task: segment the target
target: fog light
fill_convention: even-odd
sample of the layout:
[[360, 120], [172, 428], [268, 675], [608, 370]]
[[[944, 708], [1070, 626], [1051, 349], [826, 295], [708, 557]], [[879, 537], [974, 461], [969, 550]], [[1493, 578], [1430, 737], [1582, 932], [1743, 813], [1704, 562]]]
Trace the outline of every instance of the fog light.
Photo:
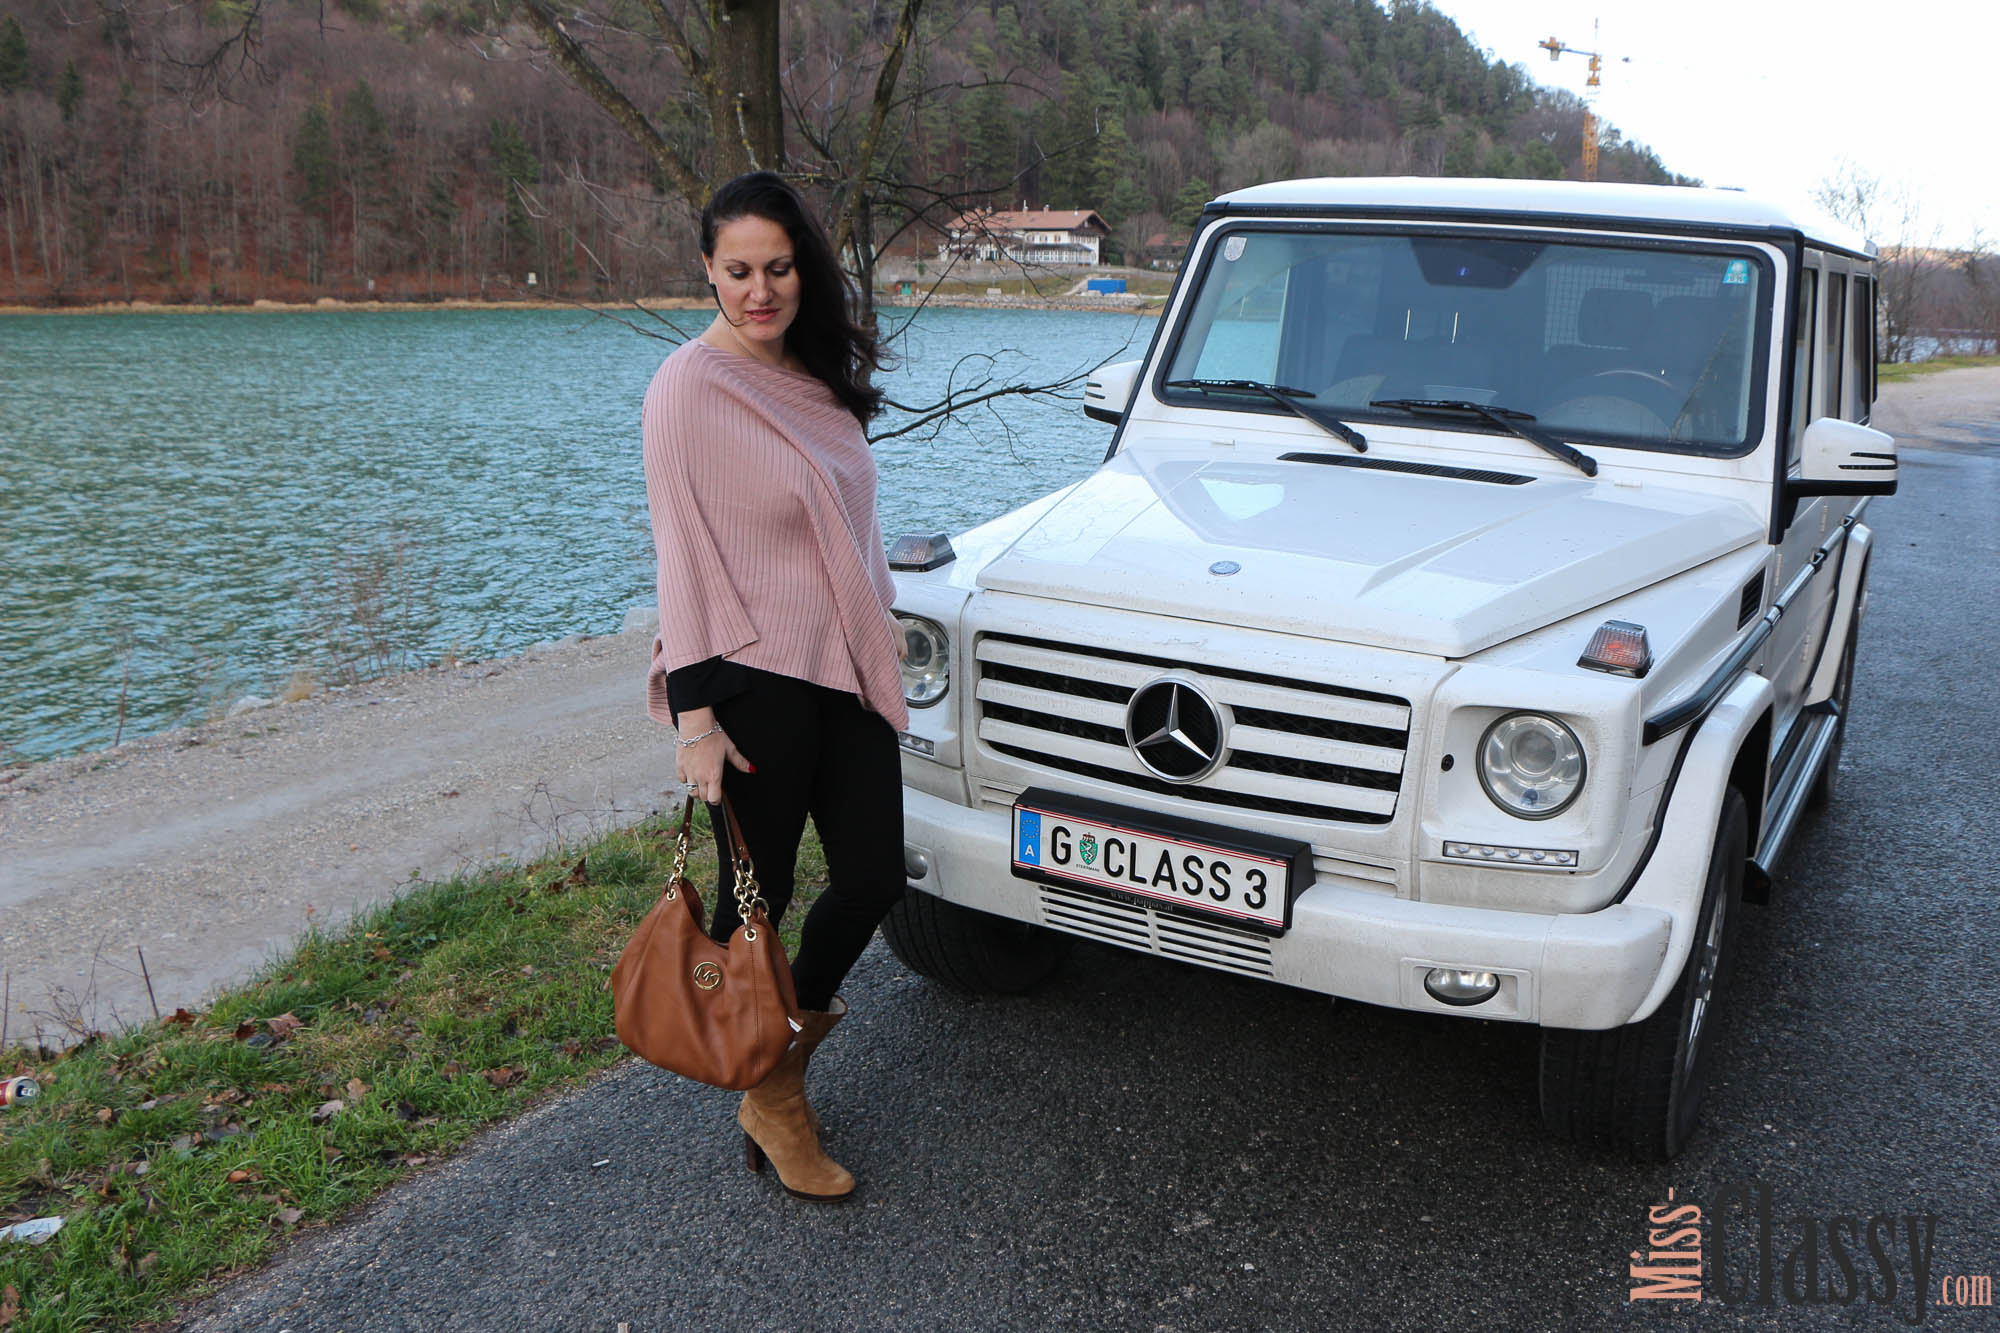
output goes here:
[[899, 744], [902, 748], [927, 757], [935, 757], [936, 750], [935, 743], [931, 740], [901, 731], [898, 735]]
[[919, 881], [928, 877], [931, 868], [928, 855], [923, 851], [915, 847], [906, 845], [905, 852], [905, 866], [907, 878], [913, 881]]
[[1441, 1003], [1456, 1007], [1474, 1006], [1491, 999], [1499, 990], [1499, 978], [1492, 972], [1465, 970], [1439, 967], [1430, 969], [1425, 978], [1424, 985], [1426, 992]]

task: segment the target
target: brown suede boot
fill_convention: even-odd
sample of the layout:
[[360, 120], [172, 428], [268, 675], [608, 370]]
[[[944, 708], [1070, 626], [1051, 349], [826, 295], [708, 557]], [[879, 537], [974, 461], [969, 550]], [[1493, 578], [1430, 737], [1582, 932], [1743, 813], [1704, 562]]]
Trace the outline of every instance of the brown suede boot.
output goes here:
[[758, 1172], [768, 1158], [785, 1189], [796, 1197], [813, 1201], [837, 1201], [848, 1197], [856, 1187], [853, 1176], [824, 1153], [818, 1141], [817, 1120], [804, 1096], [804, 1076], [809, 1057], [847, 1010], [844, 1002], [836, 996], [828, 1012], [802, 1011], [800, 1017], [803, 1027], [793, 1045], [766, 1079], [745, 1093], [737, 1117], [745, 1135], [746, 1164]]

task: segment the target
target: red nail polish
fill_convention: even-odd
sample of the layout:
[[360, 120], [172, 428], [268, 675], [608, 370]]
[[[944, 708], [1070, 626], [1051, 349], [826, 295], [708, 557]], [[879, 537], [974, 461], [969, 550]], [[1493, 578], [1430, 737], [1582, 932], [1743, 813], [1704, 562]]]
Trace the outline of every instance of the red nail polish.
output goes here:
[[753, 764], [749, 764], [745, 770], [751, 774], [755, 774], [757, 770]]

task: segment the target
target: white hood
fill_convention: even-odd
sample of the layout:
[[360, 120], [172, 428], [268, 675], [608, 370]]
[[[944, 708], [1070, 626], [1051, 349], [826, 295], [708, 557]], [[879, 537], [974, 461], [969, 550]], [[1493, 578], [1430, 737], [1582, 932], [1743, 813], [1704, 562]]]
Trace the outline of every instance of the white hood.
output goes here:
[[[1572, 615], [1761, 539], [1763, 528], [1746, 506], [1711, 496], [1656, 488], [1626, 490], [1585, 478], [1543, 477], [1514, 485], [1341, 466], [1148, 455], [1127, 451], [1076, 487], [979, 574], [983, 588], [1458, 658]], [[1224, 560], [1240, 567], [1233, 575], [1210, 572]]]

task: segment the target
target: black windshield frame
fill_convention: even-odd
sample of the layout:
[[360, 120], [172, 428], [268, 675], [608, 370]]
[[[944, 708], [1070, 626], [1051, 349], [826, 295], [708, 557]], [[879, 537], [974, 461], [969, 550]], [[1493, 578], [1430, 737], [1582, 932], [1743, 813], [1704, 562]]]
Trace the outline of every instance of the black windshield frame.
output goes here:
[[[1508, 242], [1616, 251], [1748, 260], [1757, 273], [1748, 363], [1747, 407], [1741, 440], [1722, 442], [1674, 440], [1558, 425], [1549, 428], [1560, 437], [1599, 450], [1735, 459], [1754, 452], [1768, 437], [1772, 332], [1781, 276], [1768, 237], [1739, 238], [1694, 230], [1678, 235], [1591, 234], [1566, 219], [1562, 225], [1464, 223], [1429, 225], [1406, 221], [1364, 221], [1235, 217], [1215, 223], [1203, 241], [1195, 272], [1184, 279], [1185, 295], [1160, 339], [1152, 362], [1151, 391], [1160, 401], [1178, 406], [1271, 415], [1284, 412], [1275, 404], [1247, 397], [1237, 402], [1206, 398], [1191, 390], [1169, 390], [1164, 385], [1190, 368], [1177, 367], [1207, 283], [1220, 280], [1217, 269], [1229, 238], [1260, 233]], [[1345, 420], [1409, 426], [1409, 415], [1343, 403], [1325, 405]], [[1425, 428], [1488, 435], [1499, 433], [1488, 422], [1469, 416], [1461, 421], [1441, 417], [1425, 420]]]

